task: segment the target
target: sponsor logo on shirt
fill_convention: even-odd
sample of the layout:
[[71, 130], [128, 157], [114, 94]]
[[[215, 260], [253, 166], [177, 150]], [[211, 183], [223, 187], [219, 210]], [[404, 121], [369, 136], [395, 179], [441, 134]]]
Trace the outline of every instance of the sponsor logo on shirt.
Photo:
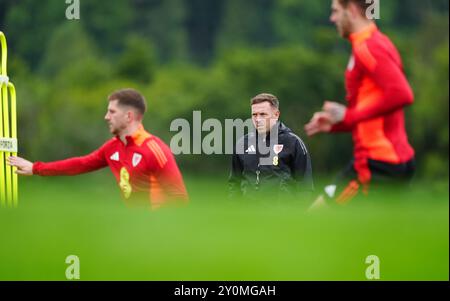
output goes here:
[[252, 146], [249, 146], [247, 150], [244, 152], [249, 153], [256, 153], [256, 149], [254, 145], [250, 145]]
[[109, 158], [113, 161], [119, 161], [119, 152], [116, 152]]

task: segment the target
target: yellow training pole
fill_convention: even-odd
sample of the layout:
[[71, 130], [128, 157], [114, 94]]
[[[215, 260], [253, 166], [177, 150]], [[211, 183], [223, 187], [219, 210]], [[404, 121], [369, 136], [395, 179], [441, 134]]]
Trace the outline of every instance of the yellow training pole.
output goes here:
[[[5, 177], [5, 159], [3, 151], [0, 151], [0, 204], [2, 207], [6, 205], [6, 196]], [[3, 94], [1, 91], [3, 88], [1, 84], [0, 85], [1, 86], [0, 93], [0, 137], [3, 137], [3, 115], [2, 111], [3, 98]]]
[[[10, 125], [9, 110], [8, 87], [6, 84], [2, 84], [3, 106], [3, 122], [4, 126], [3, 131], [3, 138], [11, 138], [10, 133]], [[12, 167], [5, 163], [5, 169], [6, 193], [7, 205], [10, 206], [12, 205], [12, 179], [11, 175]], [[12, 154], [9, 152], [4, 152], [4, 158], [7, 158]]]
[[1, 75], [7, 75], [7, 49], [6, 38], [3, 33], [3, 32], [0, 31], [0, 35], [1, 53]]
[[7, 158], [12, 155], [17, 155], [17, 118], [16, 95], [15, 87], [9, 80], [7, 73], [7, 48], [6, 39], [3, 33], [0, 32], [1, 55], [0, 82], [0, 206], [16, 207], [18, 203], [18, 179], [17, 174], [15, 174], [16, 169], [6, 164]]
[[[15, 87], [10, 81], [8, 84], [8, 88], [10, 93], [11, 105], [11, 138], [18, 140], [17, 139], [17, 115], [16, 94]], [[13, 167], [11, 172], [12, 180], [12, 203], [14, 207], [17, 207], [18, 203], [18, 176], [16, 173], [17, 168]], [[14, 156], [17, 156], [17, 150], [11, 154]]]
[[[2, 207], [6, 205], [5, 168], [5, 158], [4, 153], [0, 150], [0, 203]], [[6, 39], [3, 33], [0, 31], [1, 60], [1, 65], [0, 76], [6, 76], [7, 72], [7, 52]], [[3, 103], [7, 101], [6, 99], [3, 99], [3, 85], [1, 81], [0, 83], [0, 125], [0, 138], [4, 136], [4, 132], [3, 109]]]

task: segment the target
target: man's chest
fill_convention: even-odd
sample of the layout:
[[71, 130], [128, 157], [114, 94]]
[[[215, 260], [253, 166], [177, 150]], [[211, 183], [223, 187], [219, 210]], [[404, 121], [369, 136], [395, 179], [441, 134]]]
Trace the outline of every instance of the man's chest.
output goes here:
[[147, 155], [142, 149], [135, 147], [120, 146], [111, 149], [105, 154], [108, 164], [112, 171], [116, 176], [123, 172], [123, 169], [126, 169], [127, 173], [131, 175], [138, 175], [143, 176], [147, 174], [149, 169], [148, 167], [146, 155]]
[[365, 76], [364, 70], [356, 59], [355, 55], [352, 55], [349, 60], [346, 70], [345, 75], [345, 83], [348, 96], [352, 97], [353, 96], [357, 95], [358, 92], [363, 84]]
[[284, 166], [289, 166], [292, 160], [292, 143], [285, 140], [281, 138], [275, 143], [271, 143], [267, 145], [258, 145], [258, 143], [249, 143], [244, 154], [240, 155], [241, 162], [243, 166], [245, 171], [249, 171], [269, 169], [278, 169]]

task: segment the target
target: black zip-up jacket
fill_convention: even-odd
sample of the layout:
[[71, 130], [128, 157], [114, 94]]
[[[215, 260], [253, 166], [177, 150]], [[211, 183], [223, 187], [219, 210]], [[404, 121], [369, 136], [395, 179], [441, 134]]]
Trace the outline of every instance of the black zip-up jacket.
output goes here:
[[[231, 173], [229, 179], [229, 190], [231, 198], [242, 196], [252, 199], [272, 198], [282, 199], [285, 197], [290, 197], [299, 198], [306, 201], [313, 189], [312, 169], [310, 156], [305, 145], [301, 139], [282, 123], [278, 122], [275, 126], [278, 127], [278, 139], [277, 143], [270, 143], [270, 134], [267, 134], [262, 140], [265, 145], [271, 147], [265, 149], [265, 156], [258, 146], [258, 135], [256, 131], [242, 137], [237, 144], [232, 159], [232, 164]], [[268, 161], [262, 164], [261, 158]]]

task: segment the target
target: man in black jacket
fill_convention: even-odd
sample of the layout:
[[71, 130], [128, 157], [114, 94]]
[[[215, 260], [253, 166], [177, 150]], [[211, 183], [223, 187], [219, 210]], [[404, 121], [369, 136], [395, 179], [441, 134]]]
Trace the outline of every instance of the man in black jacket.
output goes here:
[[313, 189], [311, 160], [306, 147], [302, 140], [283, 124], [279, 120], [280, 113], [279, 108], [279, 102], [276, 96], [269, 94], [261, 94], [251, 99], [252, 121], [256, 131], [252, 131], [237, 142], [232, 159], [232, 167], [229, 182], [230, 198], [243, 197], [251, 199], [258, 199], [279, 200], [289, 198], [305, 201], [309, 201], [309, 194]]

